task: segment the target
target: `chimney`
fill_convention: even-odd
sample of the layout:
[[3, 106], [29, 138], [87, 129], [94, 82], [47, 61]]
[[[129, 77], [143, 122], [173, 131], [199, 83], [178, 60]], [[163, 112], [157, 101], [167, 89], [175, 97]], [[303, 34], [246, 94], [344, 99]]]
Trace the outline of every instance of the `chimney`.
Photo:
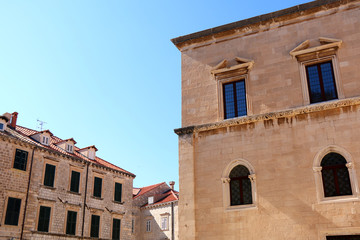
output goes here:
[[174, 183], [174, 181], [170, 181], [169, 184], [172, 190], [174, 190], [175, 181]]
[[15, 113], [12, 113], [10, 122], [10, 126], [14, 129], [15, 129], [17, 120], [18, 113], [17, 112], [13, 112]]

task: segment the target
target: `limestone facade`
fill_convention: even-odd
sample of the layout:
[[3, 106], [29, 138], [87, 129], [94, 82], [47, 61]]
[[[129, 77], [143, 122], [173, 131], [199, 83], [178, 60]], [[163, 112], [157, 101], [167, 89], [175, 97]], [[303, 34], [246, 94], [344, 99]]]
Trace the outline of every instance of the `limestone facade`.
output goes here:
[[[182, 64], [182, 127], [175, 130], [179, 137], [180, 198], [179, 203], [179, 235], [182, 240], [281, 239], [315, 239], [319, 240], [344, 239], [351, 235], [360, 235], [360, 197], [359, 193], [360, 141], [358, 137], [360, 126], [360, 33], [360, 0], [319, 0], [291, 8], [180, 37], [171, 40], [181, 52]], [[330, 153], [341, 155], [345, 160], [344, 168], [348, 175], [350, 193], [326, 197], [323, 160]], [[314, 102], [310, 87], [309, 66], [320, 66], [324, 63], [330, 63], [335, 87], [333, 99]], [[244, 81], [245, 114], [226, 118], [225, 84]], [[248, 186], [251, 190], [250, 203], [232, 204], [231, 173], [236, 166], [244, 166], [248, 171]]]
[[[12, 120], [5, 130], [0, 132], [0, 210], [1, 214], [0, 239], [90, 239], [91, 223], [92, 215], [99, 216], [99, 233], [97, 239], [113, 239], [113, 219], [120, 220], [119, 239], [136, 239], [131, 230], [133, 214], [132, 201], [133, 180], [136, 175], [109, 163], [91, 154], [87, 156], [88, 152], [98, 150], [93, 146], [78, 153], [80, 149], [74, 146], [73, 154], [62, 149], [62, 140], [54, 136], [49, 131], [39, 132], [16, 125], [16, 119], [13, 113]], [[48, 230], [39, 228], [40, 208], [49, 207], [50, 209], [49, 221]], [[26, 162], [26, 167], [19, 169], [14, 165], [17, 149], [27, 153]], [[74, 228], [75, 234], [67, 234], [67, 222], [69, 211], [76, 212]], [[79, 173], [79, 190], [71, 190], [72, 171]], [[94, 177], [101, 179], [101, 193], [98, 197], [94, 197]], [[121, 184], [122, 188], [119, 201], [114, 201], [115, 183]], [[55, 166], [54, 177], [49, 179], [46, 172], [49, 165]], [[19, 208], [15, 206], [10, 212], [9, 201], [20, 198]], [[49, 144], [42, 144], [42, 135], [49, 137]], [[66, 144], [72, 144], [77, 143], [71, 138]], [[7, 122], [10, 118], [0, 117]], [[40, 133], [40, 138], [32, 137]]]

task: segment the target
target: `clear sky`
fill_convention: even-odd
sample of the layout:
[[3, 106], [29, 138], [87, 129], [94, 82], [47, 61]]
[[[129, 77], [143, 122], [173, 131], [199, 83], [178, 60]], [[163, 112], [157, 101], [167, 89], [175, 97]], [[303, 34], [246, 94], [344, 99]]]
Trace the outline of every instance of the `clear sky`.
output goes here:
[[97, 155], [137, 175], [133, 186], [138, 187], [174, 180], [178, 189], [178, 140], [172, 129], [181, 127], [181, 84], [180, 53], [169, 39], [296, 5], [309, 1], [298, 0], [246, 1], [185, 0], [181, 1], [157, 0], [153, 1], [97, 0], [0, 0], [0, 81], [1, 96], [0, 113], [19, 111], [18, 124], [27, 127], [37, 129], [37, 118], [46, 122], [43, 129], [50, 129], [54, 135], [64, 139], [73, 137], [80, 148], [95, 144], [98, 149]]

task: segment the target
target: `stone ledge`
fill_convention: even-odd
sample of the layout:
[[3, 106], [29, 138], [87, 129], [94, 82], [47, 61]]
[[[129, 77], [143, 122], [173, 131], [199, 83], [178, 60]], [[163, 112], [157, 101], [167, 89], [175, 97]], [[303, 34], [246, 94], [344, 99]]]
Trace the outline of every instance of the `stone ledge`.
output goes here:
[[185, 127], [183, 128], [174, 129], [175, 133], [180, 136], [187, 134], [191, 134], [201, 132], [227, 127], [258, 122], [260, 121], [271, 120], [281, 118], [292, 117], [297, 115], [317, 112], [350, 106], [360, 105], [360, 97], [353, 97], [355, 98], [350, 98], [339, 100], [330, 101], [317, 104], [314, 104], [286, 110], [255, 115], [249, 116], [240, 117], [231, 119], [224, 120], [220, 122]]

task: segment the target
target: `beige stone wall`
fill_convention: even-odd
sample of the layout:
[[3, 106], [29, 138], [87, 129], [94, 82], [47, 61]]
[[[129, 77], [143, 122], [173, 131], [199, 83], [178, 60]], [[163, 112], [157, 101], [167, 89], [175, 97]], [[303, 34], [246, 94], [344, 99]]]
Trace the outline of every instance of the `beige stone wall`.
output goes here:
[[[217, 240], [246, 239], [312, 239], [325, 240], [326, 235], [332, 235], [360, 233], [360, 199], [357, 191], [352, 200], [327, 203], [320, 201], [313, 168], [315, 155], [330, 146], [341, 148], [351, 157], [356, 172], [360, 171], [358, 129], [360, 129], [360, 107], [358, 98], [349, 104], [336, 104], [332, 107], [323, 107], [341, 100], [314, 105], [317, 110], [310, 113], [304, 104], [298, 61], [290, 56], [289, 52], [305, 40], [326, 37], [341, 39], [343, 43], [337, 54], [339, 73], [339, 80], [345, 99], [360, 96], [360, 36], [359, 32], [360, 18], [360, 1], [353, 2], [331, 9], [305, 12], [300, 15], [250, 26], [216, 37], [181, 46], [182, 56], [182, 127], [204, 124], [218, 123], [211, 126], [195, 128], [194, 132], [180, 133], [179, 139], [180, 191], [182, 195], [179, 201], [179, 229], [180, 239], [186, 240], [195, 239]], [[218, 84], [211, 72], [212, 68], [225, 59], [231, 60], [236, 57], [241, 57], [254, 60], [255, 64], [249, 73], [247, 81], [247, 97], [252, 110], [252, 119], [237, 123], [220, 119]], [[228, 211], [224, 205], [224, 197], [222, 176], [225, 169], [233, 160], [245, 160], [254, 167], [257, 200], [255, 208]], [[263, 116], [259, 115], [296, 108], [301, 110], [282, 118], [286, 113]], [[356, 185], [360, 176], [351, 184]]]

